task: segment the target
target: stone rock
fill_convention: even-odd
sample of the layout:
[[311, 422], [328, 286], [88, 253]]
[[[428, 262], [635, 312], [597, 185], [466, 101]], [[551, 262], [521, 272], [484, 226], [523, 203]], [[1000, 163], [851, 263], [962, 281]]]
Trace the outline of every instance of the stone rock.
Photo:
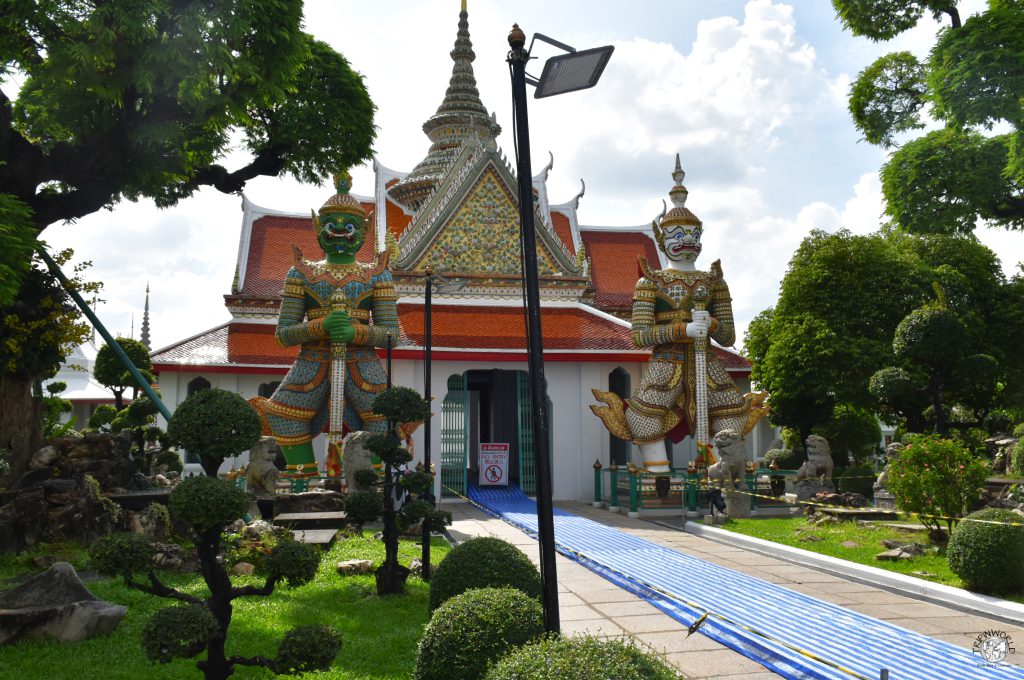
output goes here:
[[235, 574], [248, 576], [253, 574], [255, 571], [255, 567], [253, 564], [246, 562], [238, 562], [233, 566], [232, 570]]
[[156, 510], [157, 504], [150, 504], [143, 510], [132, 514], [131, 525], [132, 531], [143, 536], [151, 543], [162, 543], [167, 541], [170, 527], [167, 514]]
[[170, 543], [153, 543], [152, 547], [154, 551], [154, 568], [158, 570], [185, 570], [189, 566], [186, 557], [182, 548], [176, 544]]
[[169, 478], [163, 474], [157, 474], [154, 478], [154, 482], [159, 486], [164, 487], [171, 486], [171, 482]]
[[860, 547], [860, 544], [854, 541], [843, 541], [840, 545], [845, 548], [850, 549], [854, 549]]
[[42, 556], [37, 556], [32, 559], [34, 566], [41, 570], [49, 569], [52, 565], [60, 561], [56, 556], [48, 555], [40, 555]]
[[65, 562], [58, 562], [47, 570], [14, 589], [0, 594], [0, 645], [30, 637], [52, 637], [65, 642], [86, 640], [109, 632], [116, 628], [127, 611], [126, 607], [105, 602], [95, 597], [82, 583], [72, 566]]
[[54, 474], [54, 468], [50, 466], [45, 467], [30, 469], [21, 476], [11, 487], [12, 490], [20, 490], [29, 489], [38, 485], [45, 481], [53, 478]]
[[348, 483], [349, 489], [353, 491], [364, 491], [373, 490], [372, 487], [359, 485], [356, 481], [353, 473], [362, 469], [372, 469], [372, 454], [365, 448], [365, 444], [372, 433], [363, 431], [356, 431], [349, 434], [344, 440], [342, 452], [342, 469]]
[[[423, 562], [418, 558], [414, 558], [410, 563], [410, 573], [417, 576], [421, 576], [423, 572]], [[436, 563], [431, 562], [430, 574], [434, 573], [437, 567]]]
[[230, 523], [224, 530], [224, 533], [232, 534], [236, 534], [240, 533], [245, 529], [246, 525], [243, 519], [239, 518]]
[[338, 492], [328, 491], [312, 491], [298, 494], [277, 494], [275, 501], [275, 514], [320, 512], [339, 512], [344, 511], [344, 496]]
[[114, 502], [105, 497], [95, 500], [84, 494], [73, 503], [65, 508], [55, 519], [56, 530], [61, 536], [87, 543], [107, 534], [125, 529], [123, 512]]
[[919, 544], [905, 544], [878, 554], [874, 558], [881, 561], [901, 561], [910, 560], [925, 554], [925, 548]]
[[270, 522], [265, 520], [255, 520], [244, 527], [240, 533], [244, 538], [258, 540], [262, 540], [270, 536], [289, 534], [291, 532], [287, 528], [277, 526]]
[[365, 574], [370, 574], [373, 570], [373, 566], [371, 560], [350, 560], [341, 562], [336, 565], [337, 572], [342, 575]]
[[50, 536], [49, 508], [41, 488], [18, 495], [0, 508], [0, 554], [20, 552], [26, 548], [33, 546]]
[[820, 542], [825, 539], [813, 534], [802, 534], [796, 539], [800, 542], [812, 543], [813, 542]]
[[828, 491], [830, 487], [820, 482], [805, 479], [794, 483], [794, 490], [796, 494], [796, 500], [799, 502], [812, 500], [817, 494]]
[[49, 479], [40, 483], [40, 487], [42, 488], [48, 499], [54, 495], [69, 494], [76, 489], [76, 484], [74, 480], [68, 479]]
[[35, 452], [29, 462], [29, 468], [32, 469], [51, 466], [58, 459], [59, 453], [56, 447], [52, 445], [48, 445]]

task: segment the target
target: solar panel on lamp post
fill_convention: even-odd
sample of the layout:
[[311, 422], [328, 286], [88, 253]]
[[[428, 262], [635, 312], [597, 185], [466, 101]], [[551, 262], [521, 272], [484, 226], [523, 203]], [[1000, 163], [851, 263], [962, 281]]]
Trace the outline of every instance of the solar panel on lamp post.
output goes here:
[[507, 37], [510, 48], [507, 59], [510, 66], [513, 99], [523, 271], [526, 294], [526, 329], [537, 487], [537, 510], [540, 563], [545, 629], [552, 633], [560, 633], [553, 520], [551, 463], [549, 444], [549, 427], [543, 357], [533, 193], [526, 91], [527, 82], [537, 87], [535, 98], [541, 98], [588, 88], [596, 84], [614, 48], [610, 46], [577, 52], [573, 48], [540, 34], [534, 34], [534, 41], [538, 39], [565, 50], [567, 54], [551, 58], [546, 63], [539, 80], [526, 75], [526, 65], [530, 58], [530, 50], [524, 48], [526, 40], [524, 32], [515, 24]]

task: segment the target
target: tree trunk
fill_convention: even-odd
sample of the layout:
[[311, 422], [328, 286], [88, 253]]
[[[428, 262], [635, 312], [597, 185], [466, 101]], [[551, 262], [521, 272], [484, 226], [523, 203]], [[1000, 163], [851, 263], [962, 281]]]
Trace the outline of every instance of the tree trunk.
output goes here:
[[220, 625], [221, 635], [209, 641], [207, 648], [207, 658], [196, 664], [203, 672], [206, 680], [224, 680], [234, 674], [233, 664], [228, 661], [225, 653], [226, 639], [232, 615], [232, 607], [230, 595], [231, 585], [230, 579], [222, 564], [217, 559], [220, 540], [220, 526], [199, 536], [196, 545], [202, 574], [211, 594], [206, 604]]
[[409, 569], [398, 563], [399, 538], [396, 513], [394, 505], [394, 487], [392, 466], [386, 462], [384, 469], [384, 481], [383, 486], [384, 504], [382, 516], [383, 524], [383, 539], [385, 546], [386, 555], [384, 563], [375, 572], [378, 595], [385, 595], [404, 594], [405, 583], [409, 574]]
[[947, 435], [948, 431], [948, 427], [943, 406], [942, 391], [943, 378], [940, 374], [936, 374], [929, 385], [929, 394], [931, 398], [933, 410], [933, 420], [935, 433], [943, 437]]
[[27, 469], [32, 456], [43, 444], [41, 425], [42, 413], [42, 400], [32, 396], [32, 380], [16, 378], [0, 373], [0, 449], [7, 449], [10, 469], [7, 479], [11, 484], [21, 477]]

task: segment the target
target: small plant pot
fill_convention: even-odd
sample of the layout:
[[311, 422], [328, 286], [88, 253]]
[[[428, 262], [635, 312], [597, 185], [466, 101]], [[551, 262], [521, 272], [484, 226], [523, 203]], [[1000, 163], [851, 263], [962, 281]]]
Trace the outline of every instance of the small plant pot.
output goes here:
[[659, 476], [655, 478], [655, 489], [657, 497], [662, 499], [667, 498], [670, 490], [671, 481], [668, 476]]

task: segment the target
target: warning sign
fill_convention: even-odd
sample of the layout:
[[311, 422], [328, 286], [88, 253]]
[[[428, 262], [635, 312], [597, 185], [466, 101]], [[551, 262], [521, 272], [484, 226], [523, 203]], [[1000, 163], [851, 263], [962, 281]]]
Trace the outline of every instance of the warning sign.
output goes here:
[[489, 485], [508, 485], [508, 475], [509, 443], [481, 443], [478, 460], [479, 470], [479, 482], [480, 486]]

